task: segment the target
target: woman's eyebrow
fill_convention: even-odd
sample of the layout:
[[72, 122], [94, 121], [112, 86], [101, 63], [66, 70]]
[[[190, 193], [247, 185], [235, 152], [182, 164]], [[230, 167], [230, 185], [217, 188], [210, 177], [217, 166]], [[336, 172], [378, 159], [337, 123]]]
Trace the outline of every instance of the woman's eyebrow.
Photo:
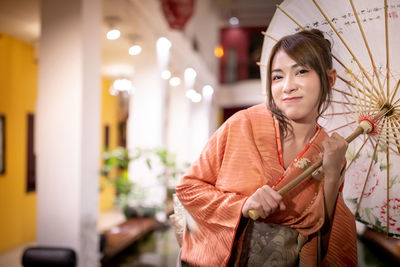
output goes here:
[[278, 72], [283, 72], [282, 69], [275, 69], [271, 70], [271, 73]]
[[[303, 66], [297, 63], [293, 64], [293, 66], [292, 64], [291, 69], [295, 69], [299, 67], [303, 67]], [[273, 69], [272, 68], [271, 73], [278, 72], [283, 72], [283, 70], [279, 68], [275, 69]]]
[[294, 64], [290, 67], [293, 69], [300, 67], [304, 67], [303, 66], [297, 63], [295, 64]]

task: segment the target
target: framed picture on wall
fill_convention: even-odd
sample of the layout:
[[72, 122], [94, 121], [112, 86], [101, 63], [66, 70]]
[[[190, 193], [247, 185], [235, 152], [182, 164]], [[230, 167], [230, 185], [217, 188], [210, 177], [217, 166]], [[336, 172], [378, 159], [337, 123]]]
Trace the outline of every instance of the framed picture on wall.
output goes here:
[[5, 117], [4, 115], [0, 115], [0, 174], [6, 173], [5, 172], [5, 133]]

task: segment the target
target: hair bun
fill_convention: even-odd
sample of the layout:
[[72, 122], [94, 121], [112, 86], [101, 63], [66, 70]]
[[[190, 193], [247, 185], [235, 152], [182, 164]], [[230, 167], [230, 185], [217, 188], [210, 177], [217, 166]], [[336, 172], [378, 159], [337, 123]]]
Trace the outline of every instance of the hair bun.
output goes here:
[[308, 32], [319, 37], [320, 38], [324, 39], [327, 44], [329, 51], [331, 51], [331, 42], [329, 40], [325, 38], [324, 34], [321, 30], [313, 28], [313, 29], [306, 31], [304, 31], [305, 33]]
[[323, 38], [324, 38], [324, 35], [322, 31], [318, 29], [314, 29], [316, 28], [309, 30], [310, 33], [317, 35]]

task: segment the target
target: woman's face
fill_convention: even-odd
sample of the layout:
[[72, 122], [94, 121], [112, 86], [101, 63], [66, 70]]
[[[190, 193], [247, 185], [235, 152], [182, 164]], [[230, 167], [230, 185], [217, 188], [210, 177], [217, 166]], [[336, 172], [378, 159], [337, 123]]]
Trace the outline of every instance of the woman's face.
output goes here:
[[282, 50], [279, 50], [275, 55], [272, 62], [271, 71], [271, 90], [272, 96], [276, 105], [287, 118], [293, 121], [301, 123], [314, 123], [318, 115], [318, 103], [321, 89], [320, 86], [320, 79], [318, 73], [309, 67], [299, 65]]

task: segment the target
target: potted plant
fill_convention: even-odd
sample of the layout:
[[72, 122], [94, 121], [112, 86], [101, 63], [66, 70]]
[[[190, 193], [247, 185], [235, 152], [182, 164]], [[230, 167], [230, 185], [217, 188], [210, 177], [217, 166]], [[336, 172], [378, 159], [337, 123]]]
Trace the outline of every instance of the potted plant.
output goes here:
[[117, 205], [118, 207], [123, 209], [125, 216], [128, 217], [127, 210], [128, 197], [131, 192], [133, 188], [134, 184], [129, 178], [128, 170], [129, 162], [135, 159], [130, 157], [127, 149], [123, 147], [118, 147], [110, 151], [106, 150], [103, 154], [104, 165], [101, 170], [101, 174], [105, 177], [108, 182], [114, 185], [116, 191]]
[[154, 216], [157, 210], [163, 210], [167, 215], [169, 212], [168, 202], [164, 202], [161, 206], [155, 207], [149, 207], [141, 205], [139, 200], [137, 204], [129, 205], [130, 200], [138, 200], [146, 198], [143, 189], [134, 187], [135, 185], [129, 178], [128, 166], [131, 161], [139, 160], [144, 160], [149, 170], [153, 170], [153, 167], [157, 164], [161, 164], [161, 173], [155, 174], [166, 191], [167, 200], [171, 199], [174, 192], [174, 187], [172, 182], [177, 180], [180, 175], [183, 174], [183, 170], [177, 166], [176, 155], [170, 152], [165, 148], [144, 149], [138, 147], [129, 152], [126, 148], [118, 147], [110, 151], [106, 150], [103, 154], [104, 165], [101, 171], [103, 176], [111, 183], [115, 186], [117, 196], [117, 205], [123, 209], [124, 213], [127, 218], [136, 216], [145, 217]]

